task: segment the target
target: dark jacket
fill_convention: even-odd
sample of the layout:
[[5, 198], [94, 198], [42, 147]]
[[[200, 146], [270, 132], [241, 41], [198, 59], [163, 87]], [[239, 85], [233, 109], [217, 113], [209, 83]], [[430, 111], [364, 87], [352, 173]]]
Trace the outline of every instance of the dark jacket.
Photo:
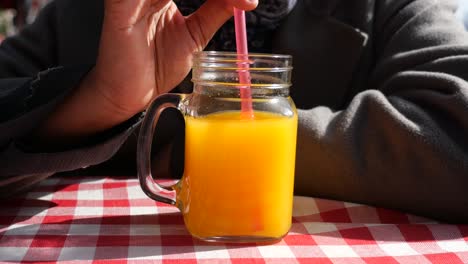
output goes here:
[[[343, 200], [397, 209], [416, 214], [454, 222], [468, 222], [468, 36], [464, 31], [462, 24], [454, 18], [455, 4], [446, 0], [298, 0], [298, 4], [275, 33], [272, 52], [293, 54], [294, 59], [293, 86], [291, 94], [299, 109], [300, 123], [298, 133], [295, 193], [299, 194]], [[129, 137], [133, 138], [141, 116], [137, 116], [125, 123], [89, 140], [86, 144], [59, 149], [35, 148], [24, 139], [79, 82], [95, 62], [103, 13], [103, 3], [96, 0], [58, 0], [47, 6], [36, 22], [16, 36], [5, 41], [0, 47], [0, 190], [5, 195], [21, 189], [57, 172], [70, 171], [104, 162], [113, 156]], [[167, 149], [174, 135], [181, 135], [182, 121], [173, 113], [168, 113], [157, 131], [155, 150]], [[174, 171], [181, 171], [181, 138], [177, 137], [171, 161], [161, 163], [162, 168], [170, 163]], [[133, 152], [131, 163], [135, 164]]]

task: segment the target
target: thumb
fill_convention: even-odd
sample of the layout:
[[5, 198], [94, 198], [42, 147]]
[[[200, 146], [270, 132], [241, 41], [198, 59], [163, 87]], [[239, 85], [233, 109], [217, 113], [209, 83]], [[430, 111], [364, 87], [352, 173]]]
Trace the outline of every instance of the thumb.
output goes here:
[[194, 40], [197, 44], [199, 49], [202, 50], [220, 27], [233, 15], [233, 7], [244, 10], [253, 10], [257, 5], [259, 0], [208, 0], [195, 12], [186, 18], [187, 26], [191, 33]]

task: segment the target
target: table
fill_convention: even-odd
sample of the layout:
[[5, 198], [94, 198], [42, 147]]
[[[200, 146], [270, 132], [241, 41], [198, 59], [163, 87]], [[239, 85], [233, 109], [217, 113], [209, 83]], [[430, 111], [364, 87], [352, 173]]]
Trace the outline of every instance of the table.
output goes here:
[[280, 242], [270, 245], [260, 245], [210, 244], [193, 239], [186, 231], [181, 215], [175, 207], [152, 201], [143, 194], [136, 178], [90, 177], [62, 177], [49, 178], [22, 197], [0, 204], [0, 262], [99, 263], [274, 263], [282, 264], [295, 263], [391, 263], [468, 263], [468, 226], [444, 224], [390, 210], [343, 202], [295, 196], [293, 224], [289, 234]]

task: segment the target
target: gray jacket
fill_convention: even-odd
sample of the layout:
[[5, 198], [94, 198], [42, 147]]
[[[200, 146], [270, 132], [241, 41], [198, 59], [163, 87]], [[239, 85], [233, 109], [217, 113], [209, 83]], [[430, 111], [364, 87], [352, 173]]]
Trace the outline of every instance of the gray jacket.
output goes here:
[[[298, 134], [295, 194], [351, 201], [394, 209], [452, 222], [468, 222], [468, 36], [454, 15], [455, 4], [446, 0], [298, 0], [298, 4], [275, 33], [272, 52], [293, 54], [294, 58], [293, 87], [291, 95], [299, 109], [300, 122]], [[136, 136], [135, 132], [142, 115], [137, 116], [106, 132], [91, 138], [84, 144], [54, 149], [35, 148], [24, 139], [78, 83], [95, 62], [103, 13], [103, 2], [95, 0], [58, 0], [47, 6], [35, 23], [16, 36], [5, 41], [0, 48], [0, 192], [5, 196], [21, 190], [55, 173], [70, 171], [118, 159], [117, 153], [124, 143], [130, 144]], [[156, 135], [155, 152], [159, 153], [160, 167], [169, 167], [176, 176], [182, 169], [182, 119], [175, 113], [170, 112], [165, 115]], [[134, 164], [135, 154], [131, 152], [129, 164]], [[170, 145], [173, 151], [165, 151]]]

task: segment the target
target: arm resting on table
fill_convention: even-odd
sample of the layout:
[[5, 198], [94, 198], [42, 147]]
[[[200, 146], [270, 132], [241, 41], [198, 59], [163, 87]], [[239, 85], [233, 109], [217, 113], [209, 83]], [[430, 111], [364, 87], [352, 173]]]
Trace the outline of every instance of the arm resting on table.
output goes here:
[[377, 18], [375, 26], [376, 40], [375, 50], [378, 61], [370, 83], [370, 89], [357, 94], [346, 108], [338, 111], [323, 107], [299, 111], [300, 124], [298, 134], [296, 186], [296, 193], [304, 195], [311, 195], [376, 205], [452, 222], [468, 222], [468, 36], [453, 14], [453, 8], [445, 1], [422, 0], [408, 1], [376, 1]]

